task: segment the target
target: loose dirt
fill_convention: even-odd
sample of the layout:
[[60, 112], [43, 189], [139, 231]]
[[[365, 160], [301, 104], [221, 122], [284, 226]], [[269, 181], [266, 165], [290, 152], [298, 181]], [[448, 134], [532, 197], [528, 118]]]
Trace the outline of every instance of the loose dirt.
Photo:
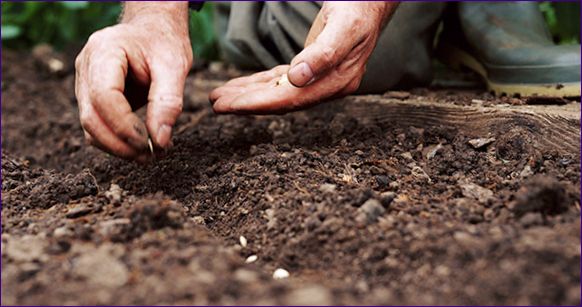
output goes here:
[[[210, 110], [206, 96], [211, 88], [239, 72], [219, 68], [195, 72], [188, 78], [184, 111], [177, 124], [173, 147], [165, 159], [143, 166], [117, 159], [85, 145], [74, 98], [74, 75], [70, 69], [56, 76], [39, 68], [28, 54], [3, 51], [2, 64], [2, 304], [432, 304], [580, 304], [580, 151], [564, 152], [534, 145], [525, 130], [535, 132], [537, 128], [518, 122], [494, 129], [491, 135], [476, 136], [453, 126], [439, 125], [421, 129], [399, 121], [364, 120], [348, 111], [355, 102], [348, 98], [284, 116], [216, 116]], [[415, 98], [446, 104], [526, 104], [526, 100], [495, 99], [485, 93], [423, 89], [386, 95], [405, 101]], [[289, 278], [273, 279], [273, 272], [280, 268], [289, 272]], [[370, 110], [381, 110], [382, 96], [377, 96], [378, 103], [370, 102]], [[258, 260], [245, 263], [254, 254]]]

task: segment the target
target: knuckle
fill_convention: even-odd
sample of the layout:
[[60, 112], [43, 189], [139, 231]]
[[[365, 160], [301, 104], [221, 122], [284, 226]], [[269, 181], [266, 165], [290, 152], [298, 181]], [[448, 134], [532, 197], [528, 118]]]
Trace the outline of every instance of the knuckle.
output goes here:
[[346, 93], [349, 94], [356, 92], [359, 88], [362, 80], [362, 78], [360, 77], [351, 81], [347, 86], [345, 90]]
[[321, 55], [321, 59], [323, 66], [329, 68], [334, 62], [337, 54], [335, 48], [333, 48], [329, 46], [325, 46], [322, 48]]
[[158, 96], [149, 104], [152, 108], [151, 113], [148, 109], [148, 116], [154, 116], [154, 114], [158, 114], [164, 117], [166, 122], [173, 125], [175, 120], [181, 113], [183, 109], [182, 97], [173, 94], [171, 95], [164, 95]]
[[94, 32], [89, 38], [88, 40], [88, 44], [91, 44], [105, 40], [106, 40], [111, 36], [114, 31], [114, 26], [109, 26], [111, 27], [106, 27]]

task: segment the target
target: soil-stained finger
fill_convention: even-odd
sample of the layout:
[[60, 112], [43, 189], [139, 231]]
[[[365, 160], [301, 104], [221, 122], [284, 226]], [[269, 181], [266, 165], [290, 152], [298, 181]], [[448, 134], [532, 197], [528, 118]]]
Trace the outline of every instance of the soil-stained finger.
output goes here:
[[110, 130], [122, 140], [130, 145], [139, 151], [147, 149], [147, 143], [148, 133], [144, 122], [132, 111], [123, 94], [119, 92], [112, 91], [97, 95], [96, 99], [92, 104], [96, 111]]
[[98, 114], [92, 112], [90, 116], [82, 115], [84, 117], [82, 121], [85, 132], [91, 136], [88, 140], [94, 145], [99, 148], [114, 155], [127, 159], [133, 159], [139, 155], [140, 151], [131, 146], [118, 137], [103, 121]]

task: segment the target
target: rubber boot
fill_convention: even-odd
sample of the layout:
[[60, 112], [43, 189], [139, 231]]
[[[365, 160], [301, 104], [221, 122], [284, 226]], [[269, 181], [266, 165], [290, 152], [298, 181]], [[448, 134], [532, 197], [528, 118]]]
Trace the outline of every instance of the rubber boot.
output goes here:
[[443, 30], [439, 39], [437, 54], [440, 60], [454, 68], [469, 68], [483, 77], [489, 89], [499, 95], [509, 95], [555, 97], [573, 97], [580, 96], [580, 45], [554, 45], [550, 34], [537, 2], [505, 2], [501, 3], [487, 2], [461, 2], [449, 7], [445, 15]]

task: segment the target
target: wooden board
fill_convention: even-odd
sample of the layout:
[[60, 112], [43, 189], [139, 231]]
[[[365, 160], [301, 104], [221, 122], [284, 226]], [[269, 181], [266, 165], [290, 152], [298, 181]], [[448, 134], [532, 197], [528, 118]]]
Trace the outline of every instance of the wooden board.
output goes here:
[[361, 121], [368, 121], [389, 122], [401, 125], [407, 125], [422, 128], [427, 128], [431, 126], [448, 125], [456, 127], [469, 136], [482, 137], [512, 132], [527, 133], [529, 139], [534, 140], [533, 145], [542, 150], [554, 150], [561, 154], [580, 155], [580, 103], [572, 103], [560, 106], [556, 105], [515, 106], [503, 105], [494, 105], [489, 107], [477, 106], [460, 106], [448, 103], [428, 102], [420, 100], [400, 100], [388, 99], [372, 95], [365, 96], [354, 96], [347, 98], [348, 102], [344, 106], [344, 111]]

